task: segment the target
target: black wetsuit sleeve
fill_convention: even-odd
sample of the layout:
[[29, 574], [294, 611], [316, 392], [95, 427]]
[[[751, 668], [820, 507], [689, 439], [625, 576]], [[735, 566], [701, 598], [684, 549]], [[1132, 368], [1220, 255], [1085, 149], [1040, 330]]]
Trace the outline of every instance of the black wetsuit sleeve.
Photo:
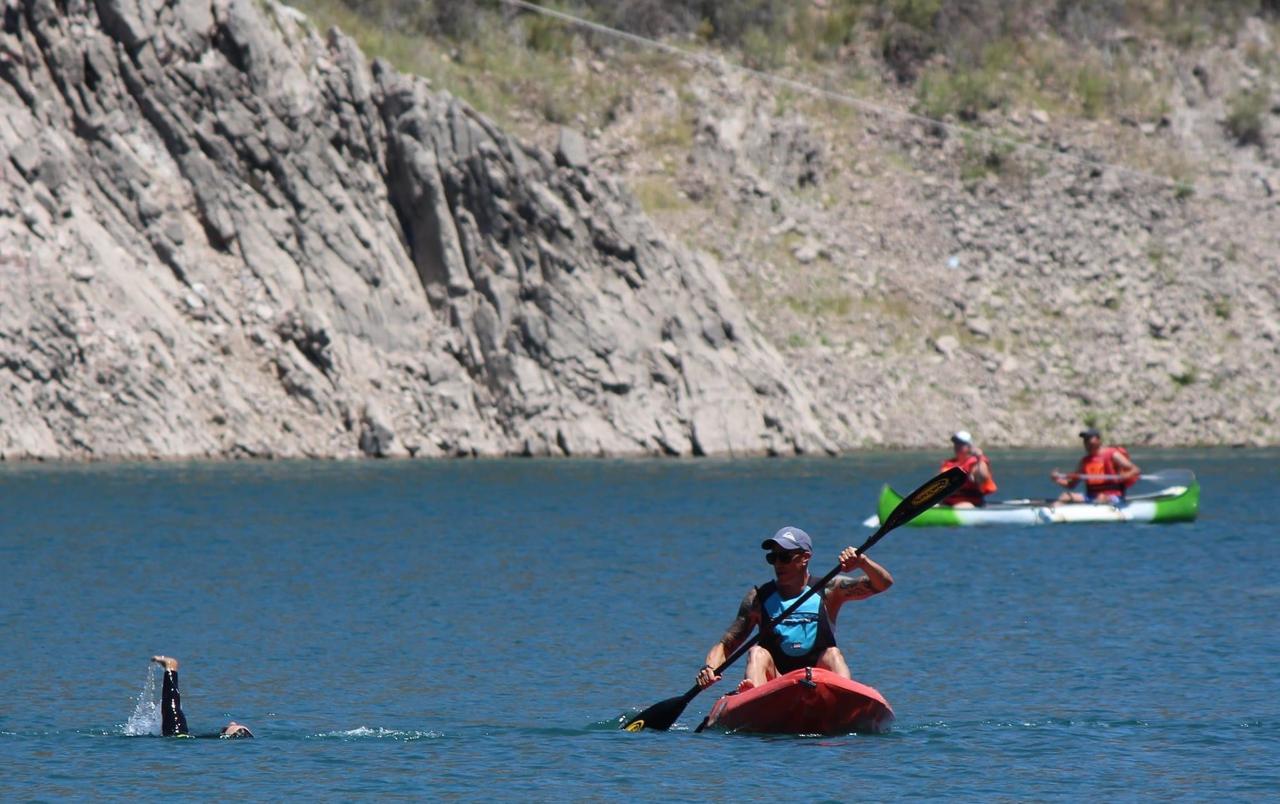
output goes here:
[[187, 722], [181, 708], [177, 670], [165, 670], [163, 679], [161, 716], [162, 717], [162, 736], [176, 736], [188, 734]]

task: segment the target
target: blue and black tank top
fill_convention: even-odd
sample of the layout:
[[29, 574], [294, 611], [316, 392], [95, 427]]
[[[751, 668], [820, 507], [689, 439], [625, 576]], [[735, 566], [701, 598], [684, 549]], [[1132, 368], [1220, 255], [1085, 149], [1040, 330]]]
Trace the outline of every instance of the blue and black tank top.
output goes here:
[[780, 614], [811, 586], [807, 585], [794, 597], [784, 600], [778, 591], [776, 581], [770, 581], [757, 587], [756, 603], [760, 609], [761, 643], [777, 660], [781, 655], [793, 659], [811, 656], [815, 658], [828, 648], [836, 645], [833, 629], [825, 605], [822, 591], [808, 598], [800, 607], [771, 629], [766, 628], [767, 623]]

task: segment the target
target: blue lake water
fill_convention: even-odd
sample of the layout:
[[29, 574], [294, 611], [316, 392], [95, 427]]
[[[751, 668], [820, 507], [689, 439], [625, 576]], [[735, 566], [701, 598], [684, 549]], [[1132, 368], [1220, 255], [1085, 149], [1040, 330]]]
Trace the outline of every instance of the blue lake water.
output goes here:
[[[881, 481], [907, 490], [935, 473], [939, 455], [885, 452], [838, 459], [723, 461], [549, 461], [0, 466], [0, 793], [6, 800], [76, 796], [428, 796], [458, 799], [831, 799], [952, 796], [1027, 800], [1182, 796], [1260, 799], [1280, 791], [1280, 450], [1136, 452], [1144, 469], [1191, 466], [1204, 484], [1201, 520], [1188, 526], [1103, 525], [987, 530], [898, 529], [873, 550], [898, 581], [886, 594], [844, 607], [837, 632], [856, 678], [881, 690], [899, 715], [890, 734], [817, 739], [617, 731], [617, 716], [684, 691], [747, 588], [770, 577], [757, 544], [784, 523], [799, 525], [814, 535], [819, 572], [831, 565], [840, 546], [861, 544]], [[257, 731], [254, 741], [172, 740], [123, 734], [157, 651], [180, 657], [183, 707], [194, 731], [214, 731], [232, 717]], [[996, 453], [992, 456], [1003, 496], [1049, 494], [1048, 468], [1072, 464], [1071, 453]], [[681, 722], [691, 728], [727, 683], [694, 700]]]

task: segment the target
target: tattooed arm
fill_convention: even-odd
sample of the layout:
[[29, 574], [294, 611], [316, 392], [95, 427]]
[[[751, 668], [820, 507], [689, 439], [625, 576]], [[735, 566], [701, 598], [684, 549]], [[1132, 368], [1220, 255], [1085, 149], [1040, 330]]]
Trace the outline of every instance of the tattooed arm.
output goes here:
[[846, 573], [854, 569], [862, 569], [865, 575], [853, 576], [845, 574], [837, 575], [828, 585], [825, 591], [827, 603], [834, 607], [846, 601], [863, 599], [884, 591], [893, 584], [893, 579], [889, 572], [865, 555], [858, 555], [853, 547], [847, 547], [840, 555], [841, 568]]
[[706, 657], [705, 664], [698, 674], [697, 683], [704, 688], [719, 680], [720, 676], [714, 674], [714, 670], [735, 650], [745, 641], [754, 628], [758, 625], [758, 609], [756, 605], [757, 590], [753, 587], [742, 599], [737, 615], [720, 640], [710, 648]]

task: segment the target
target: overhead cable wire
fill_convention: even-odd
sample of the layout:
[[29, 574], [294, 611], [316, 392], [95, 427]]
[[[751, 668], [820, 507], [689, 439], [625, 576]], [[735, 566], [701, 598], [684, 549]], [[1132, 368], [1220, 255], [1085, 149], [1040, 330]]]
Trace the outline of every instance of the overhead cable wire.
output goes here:
[[[562, 11], [524, 0], [498, 0], [503, 4], [542, 15], [607, 36], [627, 41], [640, 46], [665, 52], [685, 60], [719, 69], [725, 69], [769, 83], [841, 103], [871, 114], [896, 118], [946, 130], [950, 134], [982, 140], [1017, 151], [1036, 152], [1050, 159], [1072, 162], [1091, 169], [1106, 170], [1156, 184], [1175, 192], [1190, 187], [1190, 183], [1097, 158], [1077, 154], [931, 117], [874, 101], [848, 93], [824, 88], [810, 83], [728, 61], [652, 38], [619, 29]], [[1220, 191], [1216, 193], [1218, 199], [1228, 201], [1244, 200]]]

